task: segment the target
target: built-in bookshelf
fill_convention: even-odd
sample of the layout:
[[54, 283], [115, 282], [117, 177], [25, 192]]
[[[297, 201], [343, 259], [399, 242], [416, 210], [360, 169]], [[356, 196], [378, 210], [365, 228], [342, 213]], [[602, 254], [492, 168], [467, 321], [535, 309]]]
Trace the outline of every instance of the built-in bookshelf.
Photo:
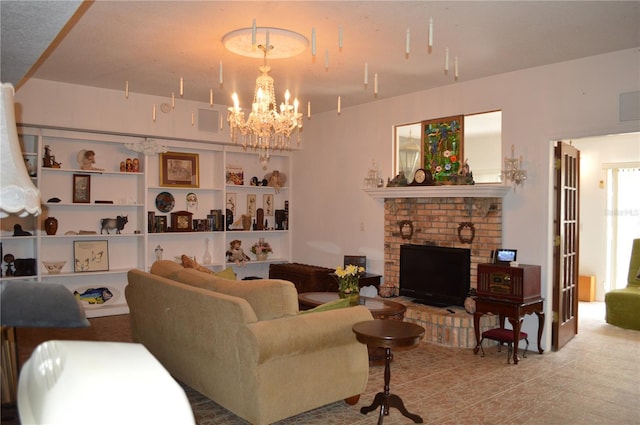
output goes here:
[[[142, 154], [126, 148], [145, 141], [144, 137], [31, 127], [18, 127], [24, 156], [35, 185], [41, 190], [43, 213], [37, 217], [9, 217], [1, 220], [2, 280], [17, 279], [63, 284], [80, 299], [90, 317], [128, 313], [124, 292], [128, 270], [135, 268], [146, 270], [159, 258], [179, 261], [183, 253], [216, 272], [231, 266], [240, 279], [247, 277], [267, 277], [269, 263], [290, 261], [291, 230], [289, 225], [290, 177], [291, 166], [289, 153], [273, 153], [265, 170], [254, 152], [235, 146], [158, 138], [152, 142], [166, 147], [168, 156]], [[189, 184], [176, 184], [166, 178], [167, 166], [173, 166], [171, 153], [184, 161], [198, 177]], [[232, 241], [239, 241], [249, 260], [241, 263], [229, 262], [226, 253]], [[250, 247], [260, 240], [267, 241], [274, 251], [265, 259], [259, 260]], [[77, 156], [83, 149], [95, 152], [93, 170], [80, 169]], [[15, 260], [11, 265], [3, 259], [7, 253], [33, 267], [15, 277]], [[58, 230], [50, 235], [45, 230], [45, 219], [55, 216]], [[59, 273], [49, 273], [43, 262], [65, 262]], [[263, 185], [263, 180], [273, 177], [275, 171], [283, 185]], [[17, 223], [29, 236], [14, 236], [14, 227]], [[229, 170], [243, 176], [242, 180], [226, 178]], [[14, 276], [7, 276], [7, 267], [13, 269]], [[127, 166], [135, 161], [137, 170]], [[44, 161], [45, 148], [50, 160]]]

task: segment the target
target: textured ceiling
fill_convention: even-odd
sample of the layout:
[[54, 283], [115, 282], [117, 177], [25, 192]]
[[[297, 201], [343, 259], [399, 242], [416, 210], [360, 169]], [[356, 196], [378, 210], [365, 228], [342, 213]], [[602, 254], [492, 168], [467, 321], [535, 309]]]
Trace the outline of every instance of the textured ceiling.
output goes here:
[[[239, 28], [250, 27], [254, 17], [259, 27], [278, 27], [300, 32], [310, 40], [313, 28], [317, 35], [317, 56], [312, 56], [310, 47], [297, 57], [270, 60], [279, 102], [287, 87], [305, 106], [310, 100], [313, 113], [336, 109], [339, 95], [343, 107], [503, 73], [640, 46], [640, 2], [585, 2], [581, 1], [523, 2], [499, 1], [420, 2], [344, 1], [329, 2], [159, 1], [99, 1], [85, 4], [28, 76], [48, 80], [121, 90], [129, 80], [129, 91], [170, 97], [172, 92], [178, 93], [180, 77], [184, 78], [185, 98], [205, 102], [209, 102], [209, 90], [214, 89], [215, 103], [229, 104], [232, 91], [238, 91], [242, 107], [248, 107], [261, 59], [241, 57], [224, 49], [222, 39], [225, 34]], [[5, 13], [5, 3], [32, 3], [2, 1], [2, 77], [15, 74], [12, 64], [32, 60], [38, 47], [31, 48], [25, 40], [52, 36], [39, 32], [57, 8], [74, 9], [64, 2], [51, 2], [48, 8], [13, 8]], [[434, 42], [431, 51], [427, 46], [429, 18], [434, 20]], [[450, 71], [444, 72], [445, 48], [450, 50]], [[453, 77], [453, 60], [457, 55], [459, 63], [459, 79]], [[373, 94], [374, 72], [378, 74], [379, 96]], [[410, 31], [410, 54], [405, 55], [407, 27]], [[369, 71], [369, 85], [363, 83], [365, 61]], [[343, 48], [338, 48], [338, 32], [343, 27]], [[223, 85], [219, 84], [219, 62], [223, 64]], [[27, 19], [31, 10], [39, 16]], [[5, 29], [6, 21], [13, 24], [9, 30]], [[22, 9], [19, 16], [14, 9]]]

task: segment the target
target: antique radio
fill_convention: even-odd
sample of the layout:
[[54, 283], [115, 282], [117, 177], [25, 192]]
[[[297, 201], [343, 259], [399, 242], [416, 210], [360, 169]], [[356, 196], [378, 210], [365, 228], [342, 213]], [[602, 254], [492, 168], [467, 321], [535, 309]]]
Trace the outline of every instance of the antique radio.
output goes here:
[[518, 302], [525, 302], [540, 298], [541, 292], [540, 276], [541, 276], [540, 266], [536, 265], [520, 265], [516, 267], [511, 267], [507, 264], [478, 264], [478, 277], [477, 296], [479, 297], [503, 299]]

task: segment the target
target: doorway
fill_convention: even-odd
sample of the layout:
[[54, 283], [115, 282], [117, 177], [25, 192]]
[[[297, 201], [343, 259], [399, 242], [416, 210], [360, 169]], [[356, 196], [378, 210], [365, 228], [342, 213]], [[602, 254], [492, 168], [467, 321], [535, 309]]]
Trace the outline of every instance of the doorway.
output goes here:
[[640, 237], [640, 199], [637, 195], [640, 184], [640, 163], [636, 164], [605, 164], [607, 175], [606, 187], [607, 191], [606, 225], [607, 243], [607, 267], [605, 285], [605, 291], [627, 287], [628, 268], [633, 240]]
[[[626, 282], [631, 243], [626, 243], [621, 239], [616, 250], [617, 262], [614, 255], [609, 256], [608, 251], [612, 251], [611, 236], [607, 234], [607, 221], [612, 219], [617, 215], [618, 227], [623, 234], [623, 238], [630, 237], [640, 238], [640, 200], [637, 196], [638, 182], [632, 183], [630, 189], [622, 189], [624, 194], [628, 190], [632, 190], [633, 196], [623, 195], [617, 212], [611, 211], [607, 205], [608, 193], [614, 188], [607, 188], [612, 182], [607, 170], [615, 168], [640, 168], [640, 133], [627, 133], [574, 139], [570, 142], [581, 152], [580, 171], [580, 251], [579, 276], [596, 276], [596, 301], [604, 301], [604, 293], [614, 288], [609, 271], [615, 268]], [[626, 260], [622, 255], [627, 252]]]

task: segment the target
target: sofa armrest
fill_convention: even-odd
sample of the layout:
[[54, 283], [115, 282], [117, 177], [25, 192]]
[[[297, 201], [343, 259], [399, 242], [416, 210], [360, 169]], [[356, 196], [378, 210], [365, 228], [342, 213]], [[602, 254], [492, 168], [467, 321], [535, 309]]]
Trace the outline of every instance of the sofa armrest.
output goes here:
[[242, 329], [240, 336], [241, 344], [245, 344], [244, 354], [251, 353], [253, 363], [261, 364], [273, 358], [284, 356], [297, 355], [343, 345], [352, 344], [357, 341], [351, 327], [356, 323], [373, 319], [369, 310], [363, 306], [355, 306], [349, 308], [313, 313], [315, 314], [300, 315], [253, 323]]

